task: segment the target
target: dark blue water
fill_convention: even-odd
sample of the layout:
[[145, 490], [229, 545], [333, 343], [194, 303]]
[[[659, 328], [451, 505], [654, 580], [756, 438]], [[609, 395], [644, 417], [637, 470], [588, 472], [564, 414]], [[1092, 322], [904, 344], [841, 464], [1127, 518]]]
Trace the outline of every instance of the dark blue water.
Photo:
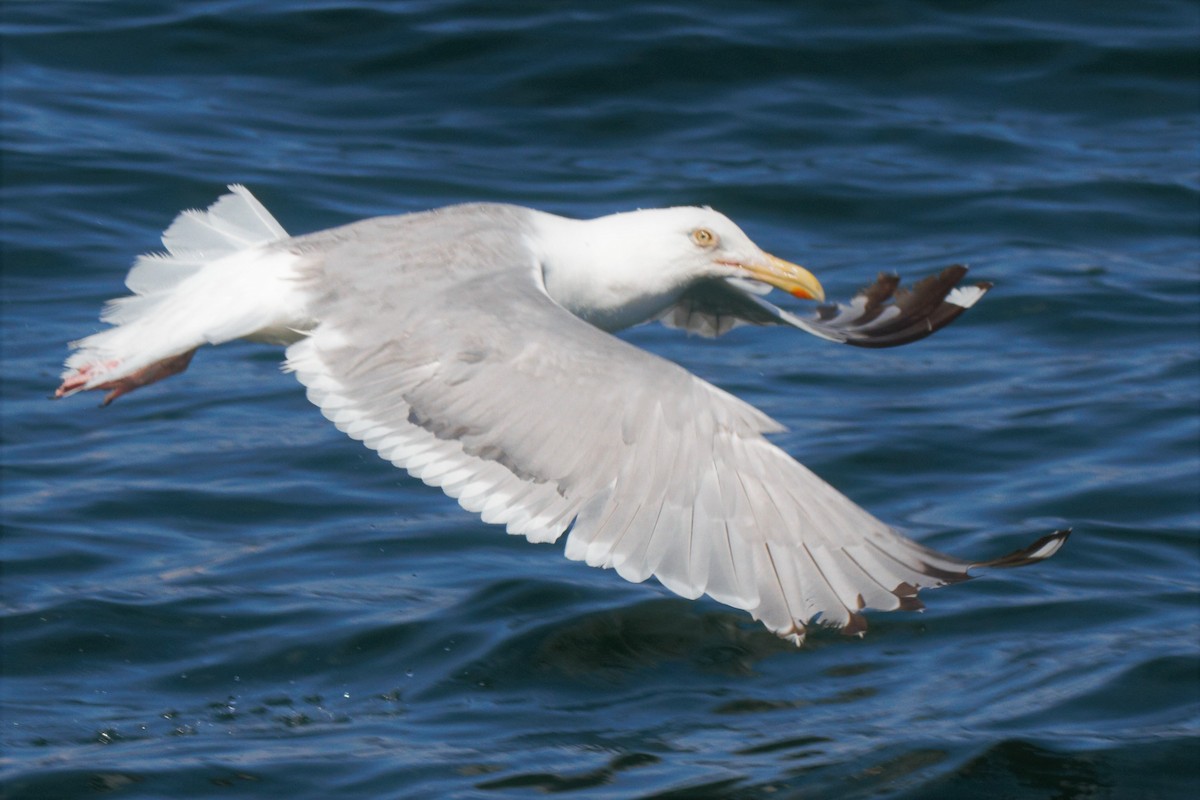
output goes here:
[[[577, 7], [533, 2], [123, 2], [7, 2], [3, 9], [2, 287], [3, 291], [3, 794], [7, 797], [524, 797], [547, 793], [594, 798], [942, 797], [1161, 798], [1188, 796], [1200, 777], [1200, 10], [1191, 2], [604, 3]], [[792, 428], [777, 442], [873, 512], [939, 549], [978, 557], [1003, 553], [1061, 525], [1077, 533], [1053, 561], [927, 594], [925, 614], [874, 614], [865, 640], [818, 634], [799, 652], [728, 607], [676, 599], [656, 584], [632, 585], [490, 528], [338, 433], [319, 416], [271, 349], [241, 344], [201, 353], [188, 373], [98, 411], [94, 397], [48, 403], [68, 341], [96, 330], [98, 308], [180, 208], [208, 205], [230, 181], [248, 184], [291, 232], [464, 200], [498, 199], [578, 216], [666, 204], [709, 204], [731, 215], [765, 248], [809, 266], [840, 299], [887, 268], [914, 278], [960, 260], [998, 287], [980, 306], [932, 339], [893, 351], [856, 351], [777, 329], [741, 329], [714, 343], [647, 326], [628, 336], [757, 405]]]

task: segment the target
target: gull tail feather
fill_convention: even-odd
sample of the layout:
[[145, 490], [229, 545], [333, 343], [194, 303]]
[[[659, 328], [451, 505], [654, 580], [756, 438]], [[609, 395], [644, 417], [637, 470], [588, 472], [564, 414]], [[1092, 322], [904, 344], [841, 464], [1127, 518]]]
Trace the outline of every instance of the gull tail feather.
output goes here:
[[245, 187], [231, 184], [229, 191], [206, 210], [183, 211], [161, 236], [166, 252], [139, 256], [125, 280], [132, 295], [108, 301], [99, 319], [112, 326], [73, 343], [55, 398], [90, 390], [107, 390], [106, 404], [124, 393], [183, 371], [198, 347], [244, 337], [284, 342], [297, 338], [293, 328], [304, 325], [296, 290], [287, 279], [298, 257], [271, 244], [288, 238], [285, 230]]

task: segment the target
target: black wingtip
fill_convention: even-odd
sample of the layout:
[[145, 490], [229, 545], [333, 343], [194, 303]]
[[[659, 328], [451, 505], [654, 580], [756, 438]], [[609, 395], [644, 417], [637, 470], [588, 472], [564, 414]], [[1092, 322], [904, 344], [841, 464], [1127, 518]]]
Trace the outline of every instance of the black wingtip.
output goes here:
[[937, 279], [943, 282], [956, 283], [962, 279], [968, 272], [968, 267], [964, 264], [954, 264], [943, 269]]
[[1059, 551], [1071, 534], [1072, 529], [1061, 529], [1039, 539], [1027, 547], [1019, 549], [999, 558], [984, 562], [975, 563], [972, 567], [991, 567], [1004, 568], [1022, 566], [1042, 561], [1052, 556]]
[[871, 348], [889, 348], [907, 344], [926, 337], [947, 325], [967, 310], [993, 286], [989, 282], [978, 282], [965, 288], [957, 286], [969, 271], [965, 265], [955, 264], [917, 282], [910, 287], [902, 287], [896, 274], [880, 273], [875, 282], [861, 290], [850, 304], [827, 304], [819, 307], [813, 325], [822, 331], [836, 335], [830, 337], [858, 347]]

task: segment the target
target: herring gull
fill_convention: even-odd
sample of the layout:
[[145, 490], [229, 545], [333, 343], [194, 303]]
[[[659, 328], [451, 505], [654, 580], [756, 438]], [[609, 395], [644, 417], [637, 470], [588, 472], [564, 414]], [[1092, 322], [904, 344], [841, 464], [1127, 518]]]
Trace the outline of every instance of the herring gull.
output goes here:
[[846, 304], [820, 305], [811, 317], [789, 313], [763, 298], [773, 287], [823, 303], [824, 289], [808, 270], [763, 252], [728, 218], [709, 208], [648, 209], [579, 221], [512, 205], [478, 203], [368, 220], [292, 238], [245, 188], [235, 185], [207, 211], [184, 211], [162, 236], [166, 253], [139, 257], [125, 280], [132, 295], [109, 302], [100, 319], [112, 326], [74, 343], [57, 397], [87, 390], [107, 390], [105, 402], [185, 369], [197, 347], [241, 338], [286, 345], [286, 366], [307, 388], [307, 395], [339, 429], [490, 522], [536, 542], [554, 542], [569, 530], [564, 554], [638, 583], [654, 575], [671, 592], [693, 599], [703, 594], [748, 612], [776, 634], [799, 644], [813, 623], [862, 634], [865, 610], [921, 609], [918, 590], [967, 579], [970, 568], [1025, 565], [1054, 555], [1070, 532], [1060, 530], [1002, 558], [974, 562], [943, 554], [907, 538], [853, 503], [765, 438], [784, 428], [762, 412], [672, 363], [610, 334], [652, 320], [709, 337], [743, 324], [790, 326], [828, 340], [871, 348], [912, 343], [949, 323], [983, 296], [989, 284], [959, 285], [966, 268], [952, 267], [905, 290], [885, 274]]

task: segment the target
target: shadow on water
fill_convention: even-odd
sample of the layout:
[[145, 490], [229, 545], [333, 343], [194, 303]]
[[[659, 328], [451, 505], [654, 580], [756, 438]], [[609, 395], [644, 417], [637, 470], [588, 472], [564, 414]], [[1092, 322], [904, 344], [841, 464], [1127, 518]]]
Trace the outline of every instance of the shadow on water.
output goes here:
[[[899, 796], [913, 800], [925, 797], [968, 797], [990, 800], [1018, 797], [1051, 800], [1086, 800], [1090, 798], [1132, 796], [1163, 799], [1190, 796], [1200, 784], [1200, 767], [1194, 758], [1195, 746], [1177, 742], [1146, 743], [1115, 752], [1108, 750], [1061, 751], [1022, 740], [1006, 740], [992, 746], [942, 778], [930, 781], [919, 789]], [[1146, 771], [1145, 780], [1139, 780], [1139, 788], [1129, 794], [1127, 770]]]

